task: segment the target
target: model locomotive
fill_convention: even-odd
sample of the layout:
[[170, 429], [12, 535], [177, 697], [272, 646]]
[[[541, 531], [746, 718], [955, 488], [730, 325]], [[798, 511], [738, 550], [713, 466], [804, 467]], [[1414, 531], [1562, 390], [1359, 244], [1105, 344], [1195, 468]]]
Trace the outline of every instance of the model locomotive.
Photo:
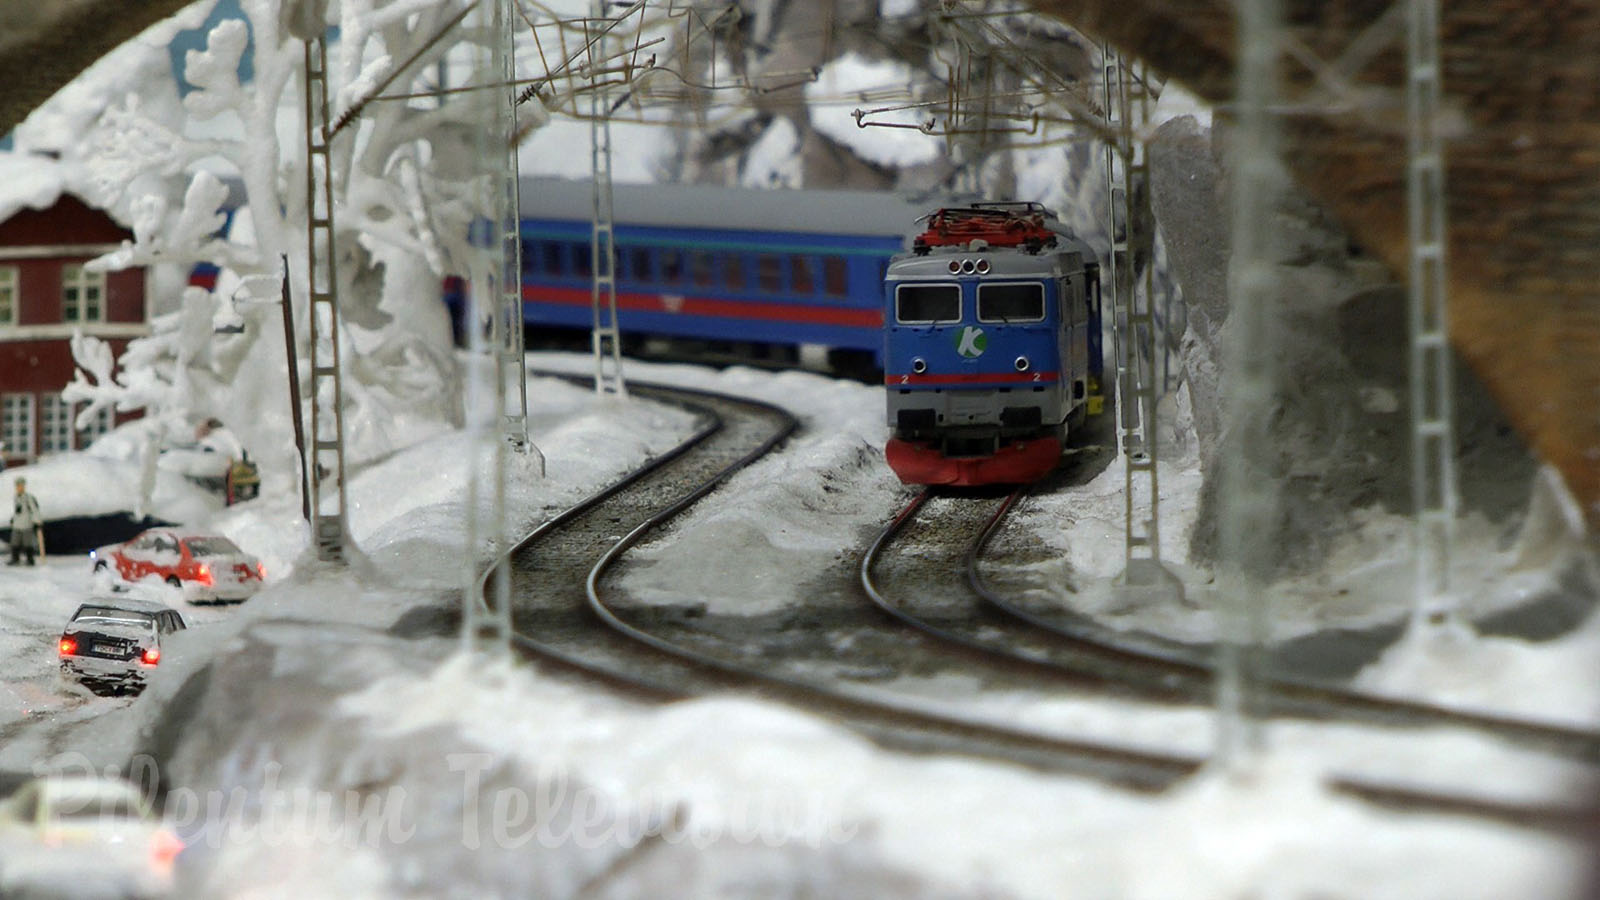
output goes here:
[[1101, 301], [1098, 264], [1091, 248], [1066, 231], [1052, 213], [1037, 203], [983, 203], [933, 212], [909, 252], [893, 257], [885, 275], [884, 363], [888, 423], [893, 431], [885, 451], [890, 466], [904, 483], [955, 485], [1033, 482], [1057, 465], [1066, 439], [1102, 403]]

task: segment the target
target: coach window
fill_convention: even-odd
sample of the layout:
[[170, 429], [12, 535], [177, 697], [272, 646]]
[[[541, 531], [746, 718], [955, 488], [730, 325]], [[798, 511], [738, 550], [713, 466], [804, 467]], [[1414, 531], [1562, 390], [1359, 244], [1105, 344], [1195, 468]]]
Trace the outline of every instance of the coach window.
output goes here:
[[565, 257], [563, 244], [553, 241], [540, 241], [538, 247], [539, 256], [542, 263], [542, 268], [545, 273], [555, 275], [563, 274], [565, 269]]
[[592, 261], [591, 248], [588, 243], [575, 243], [570, 244], [571, 256], [573, 263], [571, 274], [579, 277], [588, 278], [592, 273]]
[[683, 251], [674, 249], [662, 250], [659, 256], [661, 281], [674, 285], [683, 281], [685, 269]]
[[793, 293], [802, 294], [809, 294], [815, 291], [813, 261], [807, 256], [791, 256], [791, 289]]
[[958, 322], [961, 318], [961, 296], [959, 284], [903, 284], [898, 286], [896, 293], [896, 320], [901, 324], [925, 324]]
[[744, 262], [740, 256], [730, 254], [723, 256], [724, 285], [731, 290], [741, 290], [745, 287]]
[[649, 282], [654, 280], [651, 249], [644, 247], [634, 247], [629, 250], [630, 264], [630, 274], [633, 279], [643, 282]]
[[983, 284], [979, 286], [977, 306], [978, 320], [984, 323], [1009, 323], [1042, 321], [1044, 317], [1044, 300], [1043, 285], [1039, 283], [1019, 284]]
[[760, 290], [771, 293], [778, 293], [782, 288], [782, 262], [779, 257], [768, 254], [762, 254], [757, 257], [757, 284]]
[[828, 296], [843, 297], [848, 294], [847, 266], [844, 260], [836, 257], [824, 258], [823, 265], [824, 287]]
[[705, 251], [691, 251], [689, 255], [689, 270], [691, 279], [694, 285], [703, 287], [710, 286], [713, 282], [713, 267], [711, 254]]

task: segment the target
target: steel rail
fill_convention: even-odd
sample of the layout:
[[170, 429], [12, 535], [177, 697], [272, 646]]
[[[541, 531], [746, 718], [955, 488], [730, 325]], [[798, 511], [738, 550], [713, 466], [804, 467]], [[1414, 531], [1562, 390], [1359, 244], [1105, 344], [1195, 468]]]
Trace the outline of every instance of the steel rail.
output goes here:
[[[1046, 735], [977, 722], [932, 710], [842, 691], [838, 687], [774, 675], [697, 652], [624, 621], [598, 597], [599, 585], [606, 571], [647, 534], [681, 514], [738, 471], [782, 443], [798, 427], [791, 415], [783, 429], [669, 506], [655, 512], [612, 545], [585, 577], [586, 608], [596, 616], [594, 633], [625, 637], [630, 648], [650, 647], [654, 657], [676, 665], [671, 681], [600, 663], [518, 631], [513, 643], [525, 657], [549, 663], [620, 692], [654, 702], [691, 698], [715, 690], [742, 691], [830, 715], [883, 746], [918, 753], [951, 752], [1006, 761], [1042, 770], [1078, 774], [1143, 792], [1160, 791], [1200, 771], [1207, 761], [1202, 756], [1167, 753]], [[1438, 794], [1423, 787], [1335, 775], [1327, 783], [1328, 789], [1395, 810], [1454, 814], [1564, 833], [1592, 818], [1592, 810], [1510, 802], [1491, 798]], [[779, 409], [759, 402], [656, 384], [640, 384], [640, 392], [696, 413], [703, 422], [684, 442], [543, 523], [504, 555], [509, 556], [528, 550], [613, 497], [668, 469], [724, 429], [723, 416], [706, 404], [673, 397], [683, 395]], [[487, 575], [478, 584], [487, 589]]]
[[683, 513], [736, 473], [763, 456], [789, 437], [793, 426], [775, 434], [712, 477], [634, 527], [613, 544], [591, 569], [585, 586], [589, 611], [611, 630], [725, 684], [731, 689], [757, 689], [758, 695], [831, 715], [883, 744], [917, 752], [935, 750], [998, 758], [1040, 769], [1074, 772], [1142, 791], [1161, 790], [1196, 771], [1204, 760], [1198, 757], [1053, 736], [961, 718], [936, 709], [867, 696], [842, 686], [786, 676], [736, 663], [675, 642], [625, 620], [601, 598], [600, 582], [621, 557], [650, 533]]
[[[1278, 674], [1267, 679], [1264, 699], [1274, 715], [1317, 713], [1394, 725], [1437, 725], [1470, 729], [1600, 766], [1600, 732], [1508, 715], [1465, 710], [1404, 698], [1390, 697]], [[1009, 497], [973, 544], [965, 563], [970, 588], [989, 606], [1053, 636], [1071, 649], [1125, 668], [1129, 674], [1152, 685], [1170, 687], [1183, 682], [1200, 683], [1208, 694], [1216, 671], [1210, 664], [1151, 649], [1126, 646], [1025, 608], [986, 585], [978, 565], [984, 551], [1006, 521], [1022, 491]]]
[[[933, 494], [931, 487], [920, 492], [882, 529], [863, 555], [858, 567], [859, 586], [872, 605], [893, 620], [991, 664], [997, 663], [1077, 684], [1103, 687], [1123, 684], [1125, 674], [1092, 670], [1088, 665], [1069, 665], [1056, 658], [1043, 658], [1020, 652], [1015, 639], [1023, 636], [1014, 634], [1008, 639], [980, 638], [971, 634], [938, 624], [907, 609], [904, 605], [894, 602], [874, 574], [884, 560], [884, 552], [915, 520]], [[985, 529], [1005, 515], [1025, 489], [1019, 487], [1001, 501]], [[990, 612], [991, 620], [987, 622], [975, 620], [965, 623], [969, 628], [1016, 625], [1015, 620]], [[1193, 700], [1191, 692], [1174, 690], [1162, 691], [1160, 684], [1144, 685], [1147, 693], [1166, 694], [1166, 699]], [[988, 609], [980, 604], [977, 610], [980, 614]]]
[[[1076, 743], [1022, 732], [1001, 733], [988, 726], [836, 694], [823, 686], [789, 681], [677, 648], [669, 650], [633, 638], [642, 631], [624, 622], [620, 631], [606, 622], [608, 618], [621, 622], [604, 606], [585, 639], [614, 635], [636, 651], [647, 648], [653, 658], [675, 664], [670, 679], [643, 674], [570, 651], [516, 628], [511, 641], [523, 658], [597, 682], [618, 693], [651, 702], [681, 700], [719, 690], [749, 693], [838, 716], [846, 725], [884, 746], [915, 753], [957, 753], [995, 759], [1053, 772], [1072, 772], [1140, 791], [1160, 791], [1199, 769], [1199, 758], [1141, 753], [1087, 742]], [[799, 425], [793, 416], [777, 407], [749, 400], [659, 384], [638, 384], [636, 393], [693, 411], [703, 418], [703, 424], [682, 443], [549, 519], [495, 559], [495, 565], [527, 552], [596, 510], [601, 505], [669, 469], [725, 429], [722, 416], [702, 401], [716, 399], [766, 408], [784, 417], [781, 430], [672, 505], [670, 513], [658, 512], [618, 542], [591, 571], [584, 590], [598, 584], [599, 574], [648, 532], [683, 511], [739, 470], [787, 439]], [[587, 381], [564, 373], [537, 373], [545, 376]], [[489, 589], [487, 571], [478, 581], [479, 591]]]
[[[1591, 826], [1600, 812], [1590, 806], [1524, 802], [1438, 789], [1386, 779], [1335, 772], [1327, 774], [1324, 784], [1329, 790], [1398, 812], [1441, 813], [1495, 821], [1512, 826], [1566, 833]], [[897, 514], [872, 542], [859, 567], [861, 586], [874, 605], [896, 621], [958, 649], [1047, 673], [1068, 682], [1106, 683], [1109, 679], [1104, 669], [1086, 670], [1057, 659], [1044, 659], [1023, 655], [1008, 647], [934, 624], [890, 600], [871, 574], [881, 561], [884, 549], [908, 527], [933, 493], [925, 489]], [[1057, 624], [1028, 614], [1017, 619], [1056, 638], [1070, 638], [1074, 650], [1092, 653], [1100, 662], [1113, 661], [1122, 665], [1125, 676], [1138, 674], [1142, 689], [1168, 698], [1177, 693], [1192, 699], [1208, 699], [1213, 690], [1211, 669], [1190, 663], [1059, 633]], [[1001, 500], [968, 550], [964, 564], [973, 591], [994, 605], [1005, 600], [983, 584], [976, 570], [982, 552], [1027, 489], [1019, 488]], [[1347, 693], [1313, 684], [1326, 692], [1325, 700], [1340, 701], [1348, 699]], [[1386, 701], [1357, 694], [1357, 699], [1371, 699], [1382, 707]], [[1155, 673], [1139, 672], [1154, 665]], [[1410, 711], [1407, 703], [1399, 711]]]

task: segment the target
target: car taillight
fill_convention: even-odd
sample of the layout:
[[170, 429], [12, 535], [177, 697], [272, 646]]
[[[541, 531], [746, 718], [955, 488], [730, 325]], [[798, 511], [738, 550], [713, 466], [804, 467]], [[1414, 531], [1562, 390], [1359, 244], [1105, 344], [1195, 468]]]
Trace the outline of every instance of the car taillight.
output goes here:
[[77, 643], [74, 638], [63, 636], [59, 642], [58, 648], [60, 656], [67, 656], [76, 655], [77, 651]]
[[154, 835], [151, 842], [151, 860], [158, 873], [169, 874], [176, 858], [185, 848], [183, 841], [171, 832], [164, 829]]
[[149, 648], [143, 651], [142, 657], [142, 662], [148, 665], [154, 665], [158, 663], [160, 658], [160, 652], [159, 648]]
[[213, 581], [210, 569], [206, 564], [199, 564], [197, 570], [196, 580], [208, 585], [213, 583]]
[[258, 562], [256, 565], [256, 571], [259, 579], [265, 581], [265, 569], [263, 563]]

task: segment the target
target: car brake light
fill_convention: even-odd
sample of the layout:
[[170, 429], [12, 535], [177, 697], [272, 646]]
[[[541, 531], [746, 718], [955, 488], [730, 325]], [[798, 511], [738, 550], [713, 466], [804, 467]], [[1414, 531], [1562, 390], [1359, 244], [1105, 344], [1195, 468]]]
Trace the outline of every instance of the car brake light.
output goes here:
[[204, 564], [199, 564], [197, 571], [197, 580], [208, 585], [212, 583], [212, 578], [210, 570], [208, 566]]
[[142, 658], [143, 663], [150, 665], [154, 665], [158, 663], [160, 658], [160, 652], [159, 648], [150, 648], [143, 651]]
[[162, 829], [153, 836], [151, 844], [151, 858], [158, 872], [165, 874], [169, 873], [177, 856], [186, 848], [183, 841], [173, 833]]
[[263, 563], [258, 562], [256, 566], [256, 571], [259, 579], [265, 581], [265, 569]]
[[59, 642], [59, 654], [62, 656], [76, 655], [77, 649], [77, 643], [74, 638], [63, 636]]

